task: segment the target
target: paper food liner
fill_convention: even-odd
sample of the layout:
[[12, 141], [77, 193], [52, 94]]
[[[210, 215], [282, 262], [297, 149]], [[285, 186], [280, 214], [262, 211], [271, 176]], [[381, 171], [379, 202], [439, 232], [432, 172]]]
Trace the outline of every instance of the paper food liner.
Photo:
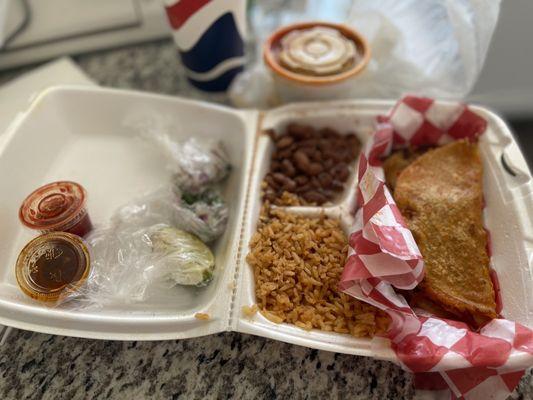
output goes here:
[[388, 116], [379, 116], [376, 131], [366, 144], [359, 161], [357, 194], [358, 208], [349, 239], [350, 249], [339, 287], [346, 293], [386, 311], [393, 321], [387, 335], [402, 367], [415, 373], [415, 386], [418, 396], [428, 390], [438, 390], [443, 398], [488, 399], [505, 399], [515, 388], [526, 369], [533, 364], [533, 331], [517, 323], [502, 319], [494, 319], [477, 333], [463, 323], [429, 316], [416, 315], [402, 296], [396, 293], [395, 289], [412, 290], [424, 277], [424, 261], [412, 235], [405, 223], [385, 183], [381, 160], [395, 148], [407, 146], [441, 145], [451, 141], [466, 138], [474, 140], [486, 130], [487, 122], [462, 103], [439, 102], [432, 99], [407, 96], [397, 103]]

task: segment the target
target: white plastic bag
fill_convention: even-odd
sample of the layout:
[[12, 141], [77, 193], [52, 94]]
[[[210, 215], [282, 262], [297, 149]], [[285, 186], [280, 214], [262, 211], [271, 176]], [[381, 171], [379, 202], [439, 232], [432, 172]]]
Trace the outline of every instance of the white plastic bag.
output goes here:
[[357, 98], [396, 98], [407, 92], [442, 98], [462, 99], [471, 91], [482, 69], [499, 14], [500, 0], [352, 0], [335, 0], [331, 1], [305, 0], [278, 1], [269, 2], [257, 2], [251, 13], [251, 24], [254, 30], [256, 43], [256, 64], [236, 78], [230, 89], [230, 98], [238, 107], [264, 107], [277, 102], [277, 97], [262, 89], [265, 74], [258, 71], [265, 68], [261, 59], [261, 46], [270, 33], [280, 26], [299, 21], [324, 20], [348, 24], [361, 33], [368, 39], [372, 52], [372, 59], [365, 71], [354, 82], [350, 97]]

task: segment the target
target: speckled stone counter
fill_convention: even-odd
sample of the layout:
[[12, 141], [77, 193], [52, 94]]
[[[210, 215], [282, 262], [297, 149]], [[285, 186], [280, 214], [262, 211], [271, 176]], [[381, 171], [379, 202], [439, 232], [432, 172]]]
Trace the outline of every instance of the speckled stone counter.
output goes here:
[[[244, 334], [226, 333], [188, 340], [155, 342], [124, 342], [91, 340], [47, 335], [14, 330], [4, 345], [0, 347], [0, 399], [94, 399], [98, 398], [127, 399], [274, 399], [278, 398], [297, 399], [347, 398], [354, 399], [412, 399], [414, 394], [409, 375], [393, 364], [364, 358], [313, 350]], [[158, 42], [84, 55], [75, 58], [79, 65], [98, 83], [105, 86], [135, 89], [205, 99], [205, 95], [192, 89], [183, 78], [174, 47], [170, 41]], [[533, 399], [533, 375], [530, 369], [511, 398], [516, 399]], [[0, 73], [0, 82], [6, 81], [29, 68]], [[225, 101], [222, 96], [211, 96], [210, 100]]]

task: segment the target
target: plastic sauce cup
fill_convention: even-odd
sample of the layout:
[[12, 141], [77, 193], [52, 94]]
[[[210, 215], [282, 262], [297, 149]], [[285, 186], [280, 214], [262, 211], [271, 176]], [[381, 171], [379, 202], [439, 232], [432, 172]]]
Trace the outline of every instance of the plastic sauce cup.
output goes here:
[[88, 249], [80, 237], [66, 232], [52, 232], [37, 237], [31, 241], [23, 248], [18, 257], [15, 268], [16, 279], [22, 291], [29, 296], [37, 300], [48, 302], [57, 300], [77, 290], [87, 277], [90, 269], [90, 257]]
[[81, 236], [86, 235], [93, 227], [86, 208], [86, 190], [78, 183], [67, 181], [60, 181], [48, 184], [37, 189], [25, 198], [21, 206], [19, 212], [19, 218], [23, 224], [29, 228], [37, 230], [43, 233], [58, 231], [68, 232]]

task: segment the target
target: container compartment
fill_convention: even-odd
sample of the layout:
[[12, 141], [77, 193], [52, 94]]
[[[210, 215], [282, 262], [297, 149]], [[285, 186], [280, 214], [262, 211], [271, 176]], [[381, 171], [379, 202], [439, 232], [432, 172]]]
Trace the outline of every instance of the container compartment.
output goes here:
[[[480, 148], [484, 163], [484, 189], [487, 206], [485, 210], [485, 223], [492, 235], [492, 253], [491, 265], [497, 271], [502, 291], [504, 317], [528, 326], [532, 324], [533, 297], [532, 268], [532, 209], [533, 185], [531, 176], [521, 154], [515, 147], [514, 139], [501, 119], [489, 111], [480, 107], [472, 107], [475, 111], [487, 119], [489, 123], [487, 131], [480, 140]], [[234, 330], [258, 335], [314, 348], [390, 360], [395, 360], [395, 355], [390, 349], [386, 340], [378, 338], [356, 338], [349, 335], [313, 330], [307, 331], [287, 323], [275, 324], [258, 312], [252, 318], [243, 314], [242, 307], [256, 304], [253, 268], [244, 260], [249, 251], [250, 238], [256, 231], [261, 205], [260, 184], [268, 168], [272, 144], [266, 135], [261, 135], [258, 140], [257, 151], [250, 190], [249, 203], [244, 222], [244, 236], [241, 250], [244, 255], [238, 273], [240, 277], [232, 324]], [[388, 111], [394, 103], [370, 101], [353, 101], [316, 104], [305, 104], [291, 105], [266, 113], [261, 128], [282, 131], [289, 122], [297, 122], [319, 127], [331, 127], [342, 131], [355, 131], [365, 141], [373, 133], [375, 117]], [[341, 219], [341, 225], [348, 233], [353, 216], [356, 183], [355, 170], [353, 179], [340, 202], [330, 207], [286, 207], [287, 211], [309, 216], [317, 216], [324, 212], [327, 216]], [[512, 160], [515, 167], [515, 177], [505, 171], [501, 162], [502, 154]]]
[[[350, 133], [355, 134], [361, 144], [363, 143], [368, 134], [369, 127], [364, 120], [358, 117], [356, 118], [345, 111], [343, 112], [341, 107], [337, 110], [331, 109], [329, 113], [321, 108], [316, 108], [316, 104], [304, 110], [298, 109], [297, 113], [290, 113], [294, 106], [287, 106], [268, 112], [262, 122], [262, 130], [272, 130], [277, 138], [286, 133], [289, 124], [294, 124], [311, 127], [318, 131], [324, 128], [330, 128], [334, 130], [341, 136], [345, 136]], [[347, 163], [350, 174], [344, 183], [344, 189], [333, 194], [336, 195], [329, 201], [323, 204], [324, 207], [334, 207], [344, 203], [350, 196], [350, 191], [354, 186], [356, 175], [356, 167], [358, 160], [358, 154]], [[259, 138], [258, 148], [260, 153], [264, 151], [264, 165], [260, 165], [262, 180], [271, 170], [272, 160], [272, 155], [275, 149], [274, 142], [264, 135]], [[308, 205], [297, 206], [300, 207], [308, 207]], [[335, 179], [335, 172], [331, 176]], [[335, 115], [330, 114], [334, 110]], [[328, 172], [326, 168], [323, 172]], [[296, 164], [293, 159], [293, 164]]]
[[[252, 154], [255, 113], [243, 114], [226, 109], [168, 97], [143, 94], [133, 94], [114, 90], [61, 88], [46, 91], [33, 104], [25, 117], [12, 129], [0, 154], [0, 189], [2, 196], [0, 239], [0, 322], [15, 327], [52, 333], [111, 339], [158, 339], [197, 336], [225, 329], [228, 322], [234, 268], [246, 189]], [[26, 195], [42, 184], [57, 180], [73, 180], [81, 183], [88, 191], [88, 209], [95, 226], [105, 225], [116, 208], [164, 184], [168, 177], [165, 161], [158, 151], [134, 136], [139, 128], [146, 130], [165, 129], [178, 141], [193, 136], [220, 139], [226, 147], [233, 169], [225, 182], [223, 195], [230, 209], [227, 229], [212, 248], [216, 258], [215, 279], [205, 288], [176, 287], [175, 302], [153, 298], [143, 303], [118, 306], [92, 311], [68, 311], [68, 307], [53, 309], [32, 300], [22, 293], [15, 280], [14, 265], [19, 252], [36, 234], [23, 227], [18, 218], [18, 208]], [[198, 312], [210, 314], [209, 321], [199, 321], [193, 316]]]
[[[232, 328], [238, 331], [275, 339], [319, 349], [344, 353], [371, 356], [384, 359], [393, 360], [394, 356], [384, 339], [357, 338], [348, 334], [343, 334], [315, 329], [307, 331], [289, 323], [275, 324], [259, 312], [251, 317], [244, 315], [242, 308], [256, 303], [254, 273], [252, 268], [246, 261], [252, 235], [256, 232], [262, 203], [261, 192], [261, 183], [270, 166], [273, 142], [264, 131], [272, 128], [276, 133], [284, 132], [289, 123], [297, 123], [318, 128], [333, 128], [341, 134], [353, 131], [364, 145], [373, 130], [376, 113], [363, 105], [352, 105], [342, 101], [322, 104], [300, 104], [286, 106], [266, 113], [261, 124], [261, 133], [258, 138], [248, 205], [244, 223], [244, 231], [241, 251], [243, 255], [239, 268], [238, 294], [234, 305]], [[353, 217], [356, 182], [357, 159], [350, 167], [351, 173], [344, 190], [335, 203], [324, 207], [308, 206], [296, 206], [282, 207], [285, 211], [308, 217], [318, 217], [322, 214], [340, 221], [342, 229], [347, 233]], [[384, 106], [384, 112], [389, 107]]]

